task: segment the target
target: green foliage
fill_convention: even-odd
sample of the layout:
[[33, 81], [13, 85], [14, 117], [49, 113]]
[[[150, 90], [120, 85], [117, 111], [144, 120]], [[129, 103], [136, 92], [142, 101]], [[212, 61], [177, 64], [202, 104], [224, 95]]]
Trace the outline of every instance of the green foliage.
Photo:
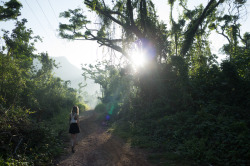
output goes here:
[[[132, 97], [130, 102], [126, 101], [121, 105], [119, 113], [112, 126], [113, 131], [127, 140], [134, 146], [150, 149], [152, 151], [152, 155], [159, 154], [155, 156], [162, 162], [178, 164], [179, 160], [183, 159], [188, 162], [181, 163], [184, 165], [204, 165], [208, 164], [217, 165], [247, 165], [249, 162], [249, 154], [248, 150], [249, 146], [248, 140], [250, 135], [248, 114], [249, 100], [249, 83], [248, 79], [242, 79], [237, 72], [237, 67], [230, 62], [223, 62], [220, 68], [214, 64], [211, 68], [204, 67], [200, 67], [195, 74], [189, 77], [183, 60], [174, 57], [162, 72], [164, 73], [164, 81], [160, 83], [161, 89], [160, 97], [150, 99], [150, 103], [142, 96]], [[173, 154], [175, 159], [164, 157], [164, 153]], [[165, 86], [162, 86], [163, 82]]]
[[[73, 105], [79, 104], [80, 110], [83, 111], [88, 107], [78, 99], [79, 97], [76, 90], [68, 87], [68, 82], [64, 82], [59, 78], [53, 77], [52, 71], [55, 66], [54, 62], [47, 53], [34, 54], [35, 49], [34, 44], [39, 37], [33, 37], [33, 32], [25, 27], [26, 20], [17, 21], [15, 29], [13, 29], [11, 34], [4, 30], [4, 49], [0, 51], [0, 67], [1, 71], [0, 76], [0, 159], [0, 165], [53, 165], [54, 156], [55, 157], [62, 153], [63, 149], [62, 139], [67, 139], [68, 123], [68, 115]], [[33, 62], [36, 58], [41, 64], [40, 68], [33, 66]]]
[[[249, 155], [244, 147], [245, 145], [248, 146], [247, 140], [249, 132], [248, 128], [243, 126], [247, 124], [242, 123], [221, 115], [217, 117], [207, 112], [204, 111], [191, 115], [194, 118], [190, 118], [190, 115], [186, 116], [186, 117], [176, 132], [175, 137], [180, 140], [181, 143], [177, 145], [178, 152], [187, 158], [191, 158], [199, 164], [209, 163], [216, 164], [237, 165], [246, 164]], [[241, 130], [234, 130], [236, 124], [242, 124]]]
[[106, 107], [106, 105], [104, 104], [99, 104], [95, 107], [95, 111], [99, 112], [100, 113], [106, 113], [107, 112]]
[[[81, 29], [74, 29], [74, 24], [60, 26], [61, 33], [68, 30], [69, 35], [60, 34], [67, 39], [79, 38], [96, 41], [102, 46], [106, 46], [121, 53], [127, 58], [130, 46], [135, 42], [142, 43], [140, 48], [147, 50], [150, 42], [155, 50], [149, 53], [150, 61], [143, 69], [138, 69], [136, 73], [130, 72], [126, 65], [114, 66], [107, 63], [94, 66], [90, 65], [89, 68], [83, 67], [85, 77], [89, 76], [102, 86], [103, 94], [101, 100], [103, 104], [97, 105], [96, 110], [102, 113], [101, 118], [105, 118], [107, 114], [112, 115], [110, 122], [113, 131], [127, 140], [133, 145], [148, 149], [152, 152], [151, 157], [154, 161], [158, 159], [165, 164], [180, 165], [249, 165], [249, 115], [250, 98], [249, 65], [249, 36], [247, 32], [242, 38], [240, 34], [239, 13], [246, 1], [235, 1], [235, 3], [229, 3], [228, 10], [220, 11], [217, 7], [222, 4], [228, 4], [223, 0], [217, 1], [211, 0], [205, 6], [201, 5], [197, 6], [192, 10], [188, 9], [187, 1], [181, 0], [178, 4], [183, 8], [183, 12], [176, 22], [172, 16], [175, 0], [169, 0], [170, 8], [170, 31], [165, 24], [159, 22], [152, 1], [113, 1], [109, 8], [104, 1], [96, 0], [85, 0], [85, 4], [88, 8], [97, 13], [101, 21], [101, 26], [96, 30], [90, 30], [86, 26]], [[209, 36], [212, 29], [227, 39], [228, 43], [222, 50], [229, 56], [228, 60], [218, 64], [216, 55], [212, 54], [209, 41]], [[114, 34], [110, 25], [117, 25], [121, 28], [122, 34]], [[71, 19], [75, 18], [78, 12], [72, 15], [66, 12], [64, 17]], [[185, 163], [178, 162], [184, 159]], [[84, 31], [84, 35], [78, 34]]]
[[62, 149], [62, 143], [58, 136], [50, 129], [56, 130], [50, 126], [49, 128], [44, 126], [45, 125], [38, 123], [34, 123], [33, 119], [30, 119], [27, 113], [27, 110], [23, 110], [20, 108], [11, 107], [13, 108], [7, 109], [1, 108], [0, 112], [1, 116], [0, 123], [1, 121], [0, 136], [1, 140], [0, 147], [0, 152], [2, 159], [2, 165], [18, 164], [25, 165], [25, 163], [29, 163], [29, 165], [42, 165], [45, 163], [52, 165], [53, 157], [61, 153]]
[[20, 14], [20, 10], [22, 6], [22, 5], [19, 1], [15, 0], [9, 0], [9, 1], [4, 3], [2, 7], [0, 4], [0, 21], [6, 21], [12, 19], [16, 19], [21, 13]]
[[77, 103], [79, 104], [75, 104], [78, 106], [80, 114], [81, 113], [82, 113], [89, 109], [88, 105], [87, 104]]
[[[87, 24], [91, 22], [87, 20], [86, 21], [86, 16], [82, 15], [82, 10], [80, 9], [74, 9], [76, 10], [72, 10], [66, 11], [60, 14], [60, 17], [68, 18], [70, 24], [61, 24], [61, 22], [59, 26], [60, 30], [60, 35], [65, 38], [67, 38], [71, 40], [83, 37], [86, 39], [88, 39], [88, 34], [87, 36], [86, 32], [84, 36], [79, 30], [85, 27], [86, 25]], [[71, 31], [75, 32], [74, 34], [70, 34]]]

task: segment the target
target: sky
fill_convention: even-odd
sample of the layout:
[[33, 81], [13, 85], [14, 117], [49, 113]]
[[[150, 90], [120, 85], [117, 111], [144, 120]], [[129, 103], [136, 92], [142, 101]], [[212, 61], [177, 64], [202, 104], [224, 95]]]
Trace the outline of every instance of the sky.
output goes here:
[[[32, 28], [34, 35], [38, 35], [42, 38], [43, 42], [36, 43], [37, 52], [48, 52], [49, 56], [56, 57], [61, 56], [65, 56], [71, 63], [80, 68], [81, 64], [89, 63], [93, 63], [99, 57], [97, 52], [101, 50], [95, 42], [85, 41], [70, 41], [63, 39], [58, 36], [59, 22], [64, 22], [65, 20], [59, 17], [60, 13], [68, 10], [69, 9], [74, 9], [80, 7], [84, 7], [83, 0], [19, 0], [23, 6], [21, 10], [21, 16], [18, 17], [19, 21], [21, 18], [25, 18], [29, 21], [26, 25], [27, 28]], [[14, 27], [14, 21], [9, 21], [5, 22], [1, 22], [0, 29], [12, 30]], [[0, 44], [4, 41], [0, 41]]]
[[[79, 7], [84, 9], [84, 11], [88, 11], [83, 3], [84, 0], [18, 0], [22, 3], [23, 7], [21, 10], [21, 16], [17, 19], [26, 18], [28, 22], [25, 27], [31, 28], [35, 35], [39, 35], [43, 40], [42, 44], [41, 42], [36, 44], [37, 53], [46, 52], [52, 57], [65, 56], [69, 61], [71, 63], [77, 67], [81, 69], [81, 64], [87, 64], [94, 63], [98, 59], [102, 59], [103, 52], [103, 48], [99, 47], [95, 41], [69, 41], [65, 39], [62, 39], [58, 36], [59, 22], [65, 22], [65, 19], [58, 17], [60, 13], [69, 9], [74, 9]], [[167, 21], [169, 17], [169, 9], [167, 4], [167, 0], [152, 0], [155, 4], [156, 9], [160, 17], [160, 19], [168, 23]], [[210, 38], [211, 43], [212, 52], [220, 56], [220, 58], [225, 58], [224, 55], [218, 54], [218, 51], [226, 41], [223, 37], [213, 33]], [[9, 21], [5, 22], [1, 22], [0, 29], [11, 30], [14, 28], [14, 21]], [[250, 27], [250, 18], [245, 17], [241, 22], [243, 32], [247, 31], [249, 32], [248, 28]], [[92, 14], [88, 14], [89, 19], [97, 23], [97, 17]], [[189, 0], [189, 6], [193, 6], [197, 5], [197, 0]], [[206, 4], [209, 0], [199, 0], [199, 3], [202, 2]], [[250, 2], [248, 1], [246, 5], [250, 12]], [[3, 42], [0, 38], [0, 47]], [[178, 13], [178, 8], [174, 10]], [[8, 0], [2, 0], [5, 2]]]

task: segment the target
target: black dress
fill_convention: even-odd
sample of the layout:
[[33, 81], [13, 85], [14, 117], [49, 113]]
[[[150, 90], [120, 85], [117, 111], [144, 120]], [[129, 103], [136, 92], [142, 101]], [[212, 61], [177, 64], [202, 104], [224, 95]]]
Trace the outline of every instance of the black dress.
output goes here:
[[69, 133], [74, 134], [80, 133], [79, 127], [77, 123], [75, 121], [77, 120], [74, 120], [75, 115], [71, 115], [73, 114], [69, 115], [71, 116], [71, 122], [69, 130]]

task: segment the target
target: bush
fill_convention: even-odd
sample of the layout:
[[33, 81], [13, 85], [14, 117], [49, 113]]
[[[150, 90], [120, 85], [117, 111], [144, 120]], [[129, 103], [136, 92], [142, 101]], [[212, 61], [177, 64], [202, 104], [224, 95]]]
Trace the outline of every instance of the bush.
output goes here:
[[[6, 109], [2, 108], [0, 110], [0, 147], [0, 165], [53, 165], [53, 158], [58, 155], [62, 152], [62, 141], [60, 135], [60, 130], [61, 128], [56, 125], [52, 125], [48, 122], [37, 123], [28, 116], [29, 112], [18, 107], [11, 107], [10, 109]], [[52, 123], [57, 124], [56, 118], [54, 117], [51, 122]], [[63, 118], [64, 123], [68, 123]]]
[[86, 104], [78, 103], [77, 105], [79, 108], [79, 113], [82, 113], [86, 111], [87, 110], [89, 110], [89, 106]]
[[95, 107], [95, 111], [101, 113], [106, 113], [107, 112], [106, 105], [102, 103], [99, 104]]

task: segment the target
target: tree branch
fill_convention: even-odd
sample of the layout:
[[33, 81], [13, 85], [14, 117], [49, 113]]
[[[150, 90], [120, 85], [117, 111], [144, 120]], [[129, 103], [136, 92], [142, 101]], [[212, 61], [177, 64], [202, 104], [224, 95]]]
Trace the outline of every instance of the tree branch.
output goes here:
[[[182, 56], [186, 55], [186, 54], [190, 48], [192, 44], [197, 31], [200, 25], [202, 24], [206, 17], [207, 16], [212, 13], [217, 6], [221, 3], [223, 3], [224, 0], [220, 0], [216, 3], [216, 0], [210, 0], [209, 2], [203, 11], [199, 18], [196, 19], [190, 22], [189, 28], [185, 33], [185, 39], [183, 43], [182, 49], [181, 50], [181, 54]], [[214, 4], [215, 2], [215, 5], [212, 4]]]
[[[134, 33], [138, 38], [143, 38], [143, 36], [139, 29], [135, 26], [134, 19], [131, 23], [131, 25], [124, 24], [120, 21], [115, 18], [110, 14], [112, 14], [118, 13], [119, 12], [114, 12], [108, 9], [104, 9], [104, 10], [100, 8], [96, 5], [95, 8], [96, 11], [102, 14], [113, 21], [114, 22], [123, 27], [126, 31]], [[91, 2], [92, 1], [86, 0], [85, 1], [85, 3], [88, 7], [93, 8], [93, 6]], [[129, 19], [124, 16], [122, 17], [127, 20]], [[132, 17], [128, 18], [130, 19], [134, 18]], [[121, 13], [120, 15], [122, 16]], [[132, 10], [131, 8], [130, 10]], [[131, 7], [132, 9], [132, 6]]]
[[110, 19], [116, 23], [122, 26], [125, 26], [122, 22], [118, 20], [109, 14], [110, 13], [108, 9], [105, 9], [103, 10], [96, 5], [95, 8], [94, 7], [91, 2], [92, 1], [86, 0], [85, 1], [84, 3], [89, 7], [93, 9], [93, 7], [96, 11], [102, 14]]

